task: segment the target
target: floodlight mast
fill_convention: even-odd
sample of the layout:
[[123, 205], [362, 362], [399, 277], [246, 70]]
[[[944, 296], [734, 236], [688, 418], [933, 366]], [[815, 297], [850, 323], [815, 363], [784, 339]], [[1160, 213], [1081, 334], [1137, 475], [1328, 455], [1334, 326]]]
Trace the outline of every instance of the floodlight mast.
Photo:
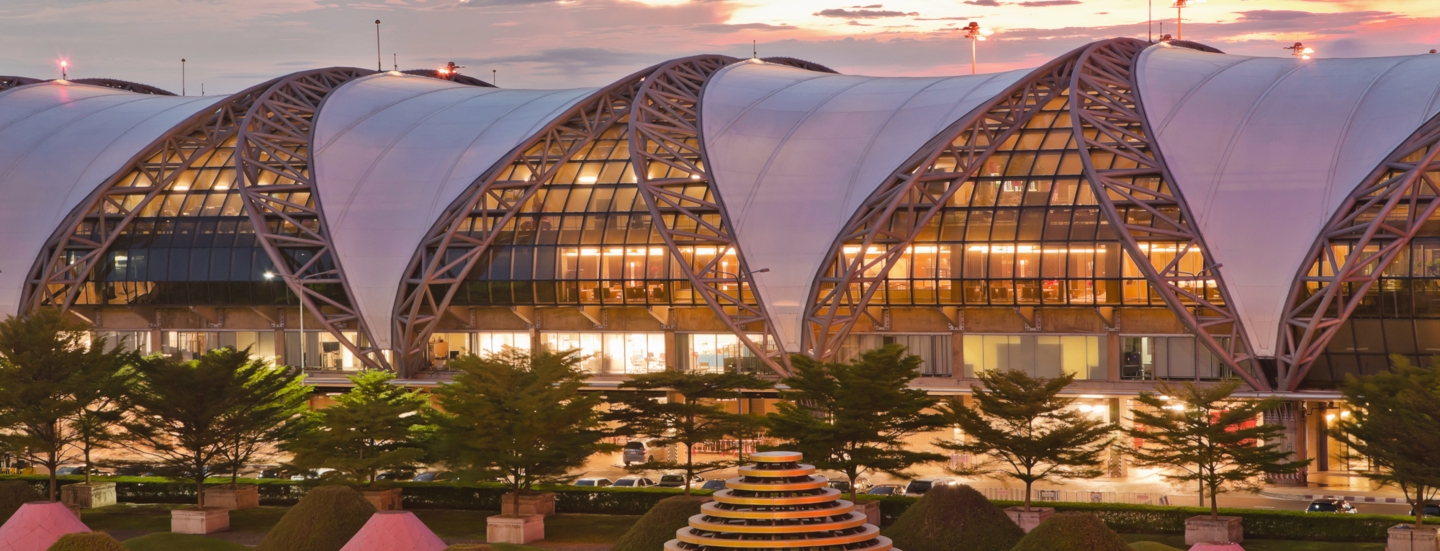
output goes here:
[[1190, 7], [1192, 3], [1203, 3], [1207, 0], [1174, 0], [1174, 4], [1171, 6], [1177, 9], [1177, 27], [1176, 40], [1183, 40], [1183, 8]]
[[965, 38], [970, 39], [971, 47], [972, 75], [977, 74], [977, 42], [986, 40], [986, 37], [994, 34], [992, 30], [980, 26], [978, 22], [973, 21], [961, 29], [965, 31]]

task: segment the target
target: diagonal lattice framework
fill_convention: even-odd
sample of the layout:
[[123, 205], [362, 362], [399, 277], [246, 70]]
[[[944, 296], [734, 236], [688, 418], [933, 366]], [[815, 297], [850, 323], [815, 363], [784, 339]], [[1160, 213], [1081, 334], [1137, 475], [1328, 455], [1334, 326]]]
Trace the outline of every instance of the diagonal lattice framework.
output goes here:
[[1387, 268], [1397, 259], [1440, 206], [1440, 116], [1436, 116], [1409, 137], [1351, 192], [1322, 231], [1301, 266], [1287, 300], [1279, 333], [1277, 369], [1280, 390], [1295, 391], [1342, 325], [1362, 302]]
[[86, 78], [82, 79], [74, 79], [69, 82], [105, 87], [141, 94], [169, 96], [176, 96], [173, 93], [150, 85], [115, 79], [103, 78]]
[[985, 161], [1049, 103], [1064, 100], [1079, 49], [1046, 64], [943, 131], [893, 173], [860, 207], [834, 241], [828, 258], [836, 259], [815, 280], [807, 305], [802, 351], [817, 358], [834, 358], [849, 330], [863, 317], [875, 318], [866, 308], [874, 296], [885, 284], [887, 274], [957, 191], [982, 168]]
[[[786, 372], [784, 354], [773, 354], [779, 341], [755, 293], [753, 277], [735, 238], [717, 193], [713, 202], [686, 192], [697, 184], [711, 184], [699, 133], [700, 93], [707, 79], [723, 67], [738, 60], [729, 57], [709, 56], [677, 60], [663, 65], [648, 77], [638, 93], [629, 126], [629, 144], [638, 186], [661, 236], [672, 255], [682, 256], [680, 246], [707, 247], [719, 251], [704, 263], [692, 257], [676, 263], [701, 297], [751, 352], [782, 377]], [[733, 274], [722, 269], [722, 260], [729, 251], [735, 251], [740, 265]], [[752, 338], [746, 328], [759, 328], [760, 342]]]
[[46, 81], [43, 79], [37, 79], [28, 77], [14, 76], [0, 76], [0, 91], [6, 90], [20, 86], [37, 83]]
[[[1196, 338], [1248, 384], [1258, 390], [1270, 390], [1270, 384], [1254, 360], [1253, 350], [1239, 320], [1229, 305], [1233, 304], [1219, 271], [1193, 222], [1192, 216], [1162, 159], [1149, 138], [1151, 134], [1137, 95], [1133, 69], [1139, 55], [1150, 43], [1133, 39], [1113, 39], [1091, 45], [1082, 54], [1071, 85], [1072, 114], [1077, 142], [1088, 152], [1081, 157], [1100, 206], [1113, 225], [1125, 251], [1149, 281], [1153, 292], [1159, 295]], [[1142, 247], [1140, 241], [1176, 242], [1177, 251], [1173, 258], [1159, 266], [1151, 259], [1151, 247]], [[1179, 265], [1187, 253], [1199, 250], [1206, 262], [1199, 273], [1184, 273]]]
[[234, 95], [183, 122], [145, 150], [103, 184], [70, 215], [46, 244], [27, 280], [20, 311], [32, 312], [41, 307], [57, 307], [67, 310], [73, 306], [93, 270], [128, 226], [196, 162], [204, 163], [217, 148], [234, 141], [239, 130], [240, 123], [257, 98], [277, 81], [272, 80]]
[[239, 170], [237, 184], [260, 243], [273, 260], [279, 275], [321, 325], [370, 369], [388, 368], [388, 362], [376, 347], [348, 338], [341, 330], [353, 327], [372, 344], [368, 327], [353, 306], [347, 282], [332, 247], [316, 188], [311, 158], [313, 129], [322, 101], [342, 84], [375, 72], [356, 68], [331, 68], [297, 73], [281, 79], [260, 95], [247, 113], [238, 135], [236, 160]]
[[[498, 161], [441, 214], [439, 219], [422, 241], [408, 268], [398, 296], [392, 330], [398, 350], [398, 368], [404, 373], [416, 371], [422, 366], [425, 345], [474, 266], [504, 228], [511, 224], [520, 211], [566, 162], [628, 116], [636, 93], [651, 68], [632, 75], [599, 91], [572, 107], [548, 127], [515, 149], [509, 156]], [[468, 227], [472, 218], [484, 220], [484, 227]], [[512, 172], [505, 169], [518, 164], [524, 169]], [[501, 179], [515, 173], [520, 179]]]

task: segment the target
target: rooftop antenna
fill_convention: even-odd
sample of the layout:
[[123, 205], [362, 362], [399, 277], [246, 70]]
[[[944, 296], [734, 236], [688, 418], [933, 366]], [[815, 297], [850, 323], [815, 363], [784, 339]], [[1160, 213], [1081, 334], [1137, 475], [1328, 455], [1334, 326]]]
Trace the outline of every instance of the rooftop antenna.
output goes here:
[[186, 69], [185, 71], [186, 63], [186, 59], [182, 57], [182, 96], [186, 96], [186, 88], [185, 84], [186, 80]]
[[498, 87], [498, 83], [497, 78], [498, 74], [497, 70], [493, 69], [492, 70], [492, 85]]
[[204, 87], [204, 83], [202, 81], [201, 86], [201, 92], [202, 98], [205, 94]]
[[377, 72], [383, 71], [381, 57], [380, 32], [380, 28], [381, 20], [377, 19], [375, 20], [376, 30], [377, 56]]
[[1153, 36], [1153, 0], [1149, 0], [1148, 4], [1147, 21], [1147, 42], [1154, 43]]
[[752, 58], [758, 58], [758, 48], [757, 41], [752, 39]]
[[393, 70], [397, 72], [398, 72], [398, 55], [394, 53], [392, 53], [392, 58]]
[[62, 80], [68, 80], [68, 76], [67, 72], [68, 66], [68, 60], [61, 60], [60, 65], [62, 72]]

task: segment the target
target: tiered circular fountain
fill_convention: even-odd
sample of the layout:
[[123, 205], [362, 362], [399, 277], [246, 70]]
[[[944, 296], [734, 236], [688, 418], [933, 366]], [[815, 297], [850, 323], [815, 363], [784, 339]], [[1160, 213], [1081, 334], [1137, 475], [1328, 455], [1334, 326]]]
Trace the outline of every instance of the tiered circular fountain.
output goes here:
[[749, 456], [757, 464], [739, 468], [740, 477], [727, 480], [727, 489], [714, 492], [714, 501], [703, 504], [701, 514], [689, 518], [689, 527], [677, 531], [677, 538], [666, 543], [666, 551], [735, 551], [739, 550], [772, 551], [885, 551], [894, 549], [891, 540], [879, 535], [878, 527], [866, 523], [866, 516], [856, 511], [853, 503], [839, 498], [841, 491], [826, 487], [828, 480], [815, 474], [814, 466], [801, 464], [802, 454], [791, 452], [763, 452]]

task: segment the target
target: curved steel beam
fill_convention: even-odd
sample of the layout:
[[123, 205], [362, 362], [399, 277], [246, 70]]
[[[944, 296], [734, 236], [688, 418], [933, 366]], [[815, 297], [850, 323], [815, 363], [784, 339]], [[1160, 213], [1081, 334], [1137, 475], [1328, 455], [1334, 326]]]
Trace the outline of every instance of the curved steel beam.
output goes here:
[[[1270, 383], [1257, 366], [1248, 337], [1244, 331], [1220, 272], [1193, 221], [1193, 217], [1156, 147], [1150, 141], [1151, 132], [1136, 90], [1134, 64], [1149, 42], [1125, 38], [1093, 43], [1082, 55], [1071, 80], [1071, 113], [1076, 140], [1088, 154], [1081, 156], [1098, 202], [1128, 254], [1149, 282], [1152, 291], [1159, 295], [1201, 343], [1256, 390], [1270, 390]], [[1177, 241], [1177, 254], [1161, 268], [1150, 259], [1150, 249], [1139, 246], [1139, 240]], [[1179, 265], [1187, 253], [1199, 250], [1205, 261], [1204, 269], [1198, 274], [1183, 273]], [[1114, 158], [1104, 166], [1097, 166], [1096, 158]], [[1121, 216], [1119, 207], [1127, 207], [1128, 216]], [[1229, 338], [1223, 344], [1217, 337]]]
[[73, 79], [69, 81], [73, 83], [105, 87], [143, 94], [167, 96], [176, 96], [171, 92], [149, 85], [114, 79], [102, 78], [86, 78], [82, 79]]
[[762, 58], [762, 61], [769, 63], [781, 64], [812, 71], [836, 74], [840, 73], [824, 65], [796, 58], [779, 56], [781, 57], [770, 57]]
[[[866, 311], [876, 292], [884, 286], [888, 273], [964, 182], [974, 176], [988, 158], [1047, 104], [1063, 96], [1070, 86], [1070, 76], [1083, 47], [1047, 63], [942, 131], [888, 177], [855, 213], [832, 244], [828, 258], [839, 260], [822, 267], [811, 287], [807, 302], [802, 351], [817, 358], [831, 358], [838, 352], [844, 338], [862, 316], [875, 317]], [[911, 220], [905, 228], [891, 228], [888, 221], [899, 214]], [[844, 252], [846, 244], [860, 243], [857, 253], [847, 257]], [[867, 261], [867, 253], [876, 247], [882, 251]]]
[[[737, 242], [718, 193], [712, 188], [713, 202], [684, 192], [697, 184], [709, 186], [708, 164], [700, 135], [700, 93], [710, 76], [738, 59], [722, 56], [702, 56], [668, 62], [650, 75], [638, 93], [628, 129], [630, 153], [639, 189], [658, 231], [682, 271], [706, 303], [751, 352], [779, 375], [788, 375], [784, 354], [772, 354], [770, 344], [780, 342], [760, 300], [752, 275]], [[698, 265], [681, 253], [679, 246], [711, 247], [718, 251], [707, 264]], [[734, 273], [722, 271], [722, 258], [733, 249], [740, 264]], [[755, 342], [744, 329], [753, 324], [761, 324], [761, 342]], [[668, 175], [663, 179], [652, 174]]]
[[[120, 170], [103, 183], [76, 209], [71, 213], [46, 243], [27, 280], [21, 303], [20, 312], [31, 312], [46, 306], [68, 309], [74, 304], [86, 280], [124, 230], [165, 190], [196, 161], [204, 162], [215, 149], [235, 139], [245, 115], [259, 96], [279, 79], [276, 79], [238, 93], [184, 121], [134, 157]], [[141, 177], [132, 180], [128, 177], [137, 171]]]
[[[349, 286], [334, 250], [316, 186], [312, 160], [314, 127], [321, 105], [330, 93], [345, 83], [376, 72], [357, 68], [330, 68], [297, 73], [283, 78], [260, 95], [248, 111], [238, 135], [236, 162], [238, 169], [237, 185], [259, 241], [270, 256], [281, 277], [321, 325], [369, 369], [388, 368], [388, 362], [370, 336], [370, 329], [354, 307]], [[362, 345], [344, 335], [343, 329], [353, 327], [369, 341]]]
[[438, 70], [424, 69], [413, 69], [411, 70], [400, 71], [404, 74], [419, 76], [424, 76], [474, 86], [496, 88], [494, 84], [469, 76], [456, 73], [442, 74]]
[[[1297, 274], [1288, 296], [1279, 331], [1277, 366], [1280, 391], [1295, 391], [1344, 322], [1350, 317], [1385, 271], [1400, 255], [1440, 207], [1440, 183], [1435, 178], [1435, 171], [1440, 171], [1440, 119], [1438, 114], [1410, 136], [1349, 194], [1320, 233]], [[1353, 247], [1348, 255], [1336, 253], [1340, 245]]]
[[43, 82], [47, 80], [27, 77], [13, 76], [0, 76], [0, 91], [2, 91], [21, 86]]

